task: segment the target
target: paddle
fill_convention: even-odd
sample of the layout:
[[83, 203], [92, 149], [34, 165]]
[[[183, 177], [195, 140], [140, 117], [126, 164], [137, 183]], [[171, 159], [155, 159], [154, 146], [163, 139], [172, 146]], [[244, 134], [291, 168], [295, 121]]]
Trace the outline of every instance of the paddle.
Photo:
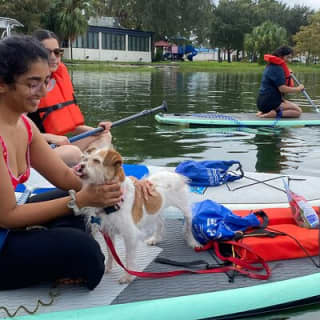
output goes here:
[[[311, 105], [315, 108], [316, 112], [320, 112], [319, 108], [316, 105], [310, 97], [308, 93], [307, 93], [305, 89], [302, 90], [302, 91], [305, 96]], [[298, 85], [300, 85], [301, 84], [294, 74], [291, 71], [291, 76], [297, 84]]]
[[[166, 101], [163, 101], [161, 105], [157, 107], [150, 109], [144, 110], [138, 113], [125, 118], [121, 119], [117, 121], [113, 122], [111, 127], [113, 128], [120, 125], [128, 122], [135, 119], [161, 111], [165, 111], [165, 113], [168, 109]], [[103, 127], [99, 127], [94, 129], [80, 134], [72, 137], [68, 140], [72, 143], [79, 140], [98, 133], [103, 131], [104, 129]], [[51, 145], [53, 148], [57, 146], [55, 145]]]
[[[161, 105], [157, 107], [148, 110], [144, 110], [138, 113], [125, 118], [119, 120], [112, 123], [112, 128], [120, 125], [143, 116], [159, 112], [160, 111], [165, 111], [165, 113], [168, 109], [166, 101], [163, 101]], [[22, 194], [19, 198], [17, 202], [18, 206], [19, 205], [26, 203], [29, 198], [34, 191], [34, 190], [39, 189], [39, 183], [36, 182], [36, 180], [34, 184], [32, 181], [28, 181], [25, 185], [26, 187]], [[104, 129], [103, 127], [99, 127], [94, 129], [72, 137], [69, 140], [71, 143], [103, 131]], [[50, 146], [53, 148], [57, 147], [57, 145], [53, 144]], [[42, 178], [42, 180], [47, 181], [43, 178]]]

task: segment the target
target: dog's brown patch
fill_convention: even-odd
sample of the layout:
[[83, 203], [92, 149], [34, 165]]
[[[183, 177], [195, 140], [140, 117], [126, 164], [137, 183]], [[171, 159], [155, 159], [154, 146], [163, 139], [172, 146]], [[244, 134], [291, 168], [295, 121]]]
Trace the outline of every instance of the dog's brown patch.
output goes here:
[[137, 188], [135, 188], [135, 193], [134, 202], [132, 210], [132, 214], [133, 220], [135, 224], [138, 224], [142, 218], [143, 214], [143, 200], [141, 190]]
[[110, 149], [112, 150], [103, 150], [99, 153], [103, 158], [103, 165], [106, 166], [114, 167], [115, 171], [113, 176], [118, 178], [119, 182], [123, 182], [125, 179], [125, 175], [124, 171], [122, 167], [123, 161], [121, 156], [117, 151]]
[[138, 224], [142, 218], [143, 214], [143, 206], [145, 206], [145, 208], [148, 214], [156, 214], [160, 209], [162, 204], [162, 200], [161, 196], [157, 191], [153, 191], [153, 193], [150, 197], [150, 194], [147, 201], [143, 198], [141, 190], [139, 188], [135, 188], [135, 197], [132, 212], [133, 220], [135, 224]]

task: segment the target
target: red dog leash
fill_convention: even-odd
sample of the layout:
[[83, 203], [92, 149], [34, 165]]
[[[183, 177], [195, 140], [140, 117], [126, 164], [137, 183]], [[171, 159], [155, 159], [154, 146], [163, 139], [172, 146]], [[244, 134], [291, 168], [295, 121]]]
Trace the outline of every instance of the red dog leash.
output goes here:
[[[125, 267], [119, 257], [110, 238], [107, 234], [103, 233], [103, 236], [114, 258], [119, 265], [128, 273], [135, 276], [145, 278], [157, 278], [172, 277], [177, 276], [183, 274], [201, 274], [220, 273], [224, 273], [230, 271], [235, 271], [248, 276], [251, 278], [267, 280], [270, 276], [270, 271], [268, 265], [264, 264], [260, 267], [253, 266], [240, 260], [236, 262], [242, 263], [240, 267], [232, 266], [217, 267], [215, 268], [200, 270], [187, 270], [187, 269], [171, 271], [163, 272], [142, 272], [130, 270]], [[266, 269], [266, 275], [254, 273], [249, 271], [248, 270], [259, 270]], [[248, 269], [245, 270], [243, 268]], [[258, 262], [262, 261], [255, 261]]]

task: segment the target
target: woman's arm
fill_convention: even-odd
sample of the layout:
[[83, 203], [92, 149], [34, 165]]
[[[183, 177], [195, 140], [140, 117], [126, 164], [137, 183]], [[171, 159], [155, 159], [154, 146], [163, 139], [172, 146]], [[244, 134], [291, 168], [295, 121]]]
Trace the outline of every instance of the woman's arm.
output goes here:
[[[47, 144], [36, 127], [33, 124], [33, 138], [30, 151], [32, 164], [42, 174], [50, 181], [61, 188], [68, 190], [73, 189], [77, 190], [76, 199], [77, 204], [80, 208], [88, 206], [104, 207], [114, 205], [121, 200], [122, 194], [120, 184], [116, 183], [105, 185], [87, 186], [81, 189], [81, 181], [63, 162]], [[17, 205], [14, 191], [8, 171], [8, 169], [2, 155], [2, 149], [0, 145], [0, 226], [6, 228], [19, 228], [37, 224], [42, 224], [64, 215], [72, 214], [72, 210], [69, 209], [67, 205], [71, 198], [69, 196], [48, 201], [27, 204], [21, 205]]]
[[47, 133], [42, 133], [43, 136], [47, 142], [48, 143], [57, 145], [57, 146], [70, 144], [68, 137], [64, 136]]
[[54, 185], [61, 189], [66, 190], [73, 189], [77, 191], [81, 189], [82, 184], [80, 179], [74, 174], [72, 169], [68, 167], [55, 151], [48, 145], [43, 136], [39, 131], [37, 127], [32, 123], [33, 136], [30, 148], [30, 154], [31, 164], [33, 168], [34, 168]]
[[296, 93], [301, 92], [304, 88], [304, 87], [301, 83], [299, 86], [295, 87], [291, 87], [284, 85], [279, 86], [278, 88], [281, 93]]

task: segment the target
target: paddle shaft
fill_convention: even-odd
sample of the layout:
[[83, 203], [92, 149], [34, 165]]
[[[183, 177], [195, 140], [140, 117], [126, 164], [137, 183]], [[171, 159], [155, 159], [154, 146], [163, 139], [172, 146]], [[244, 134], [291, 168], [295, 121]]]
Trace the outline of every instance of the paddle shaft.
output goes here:
[[[302, 91], [305, 96], [311, 105], [315, 108], [316, 112], [320, 112], [319, 108], [316, 105], [310, 97], [309, 95], [305, 89], [302, 90]], [[297, 84], [298, 85], [302, 84], [300, 82], [292, 72], [291, 75], [291, 76]]]
[[[120, 125], [141, 117], [162, 111], [166, 111], [168, 110], [166, 101], [163, 101], [161, 105], [157, 107], [150, 109], [144, 110], [138, 113], [125, 118], [121, 119], [117, 121], [113, 122], [111, 127], [113, 128]], [[94, 129], [80, 134], [72, 137], [69, 139], [70, 143], [74, 142], [92, 135], [94, 135], [103, 131], [104, 129], [103, 127], [99, 127]], [[56, 145], [52, 147], [56, 147]]]

